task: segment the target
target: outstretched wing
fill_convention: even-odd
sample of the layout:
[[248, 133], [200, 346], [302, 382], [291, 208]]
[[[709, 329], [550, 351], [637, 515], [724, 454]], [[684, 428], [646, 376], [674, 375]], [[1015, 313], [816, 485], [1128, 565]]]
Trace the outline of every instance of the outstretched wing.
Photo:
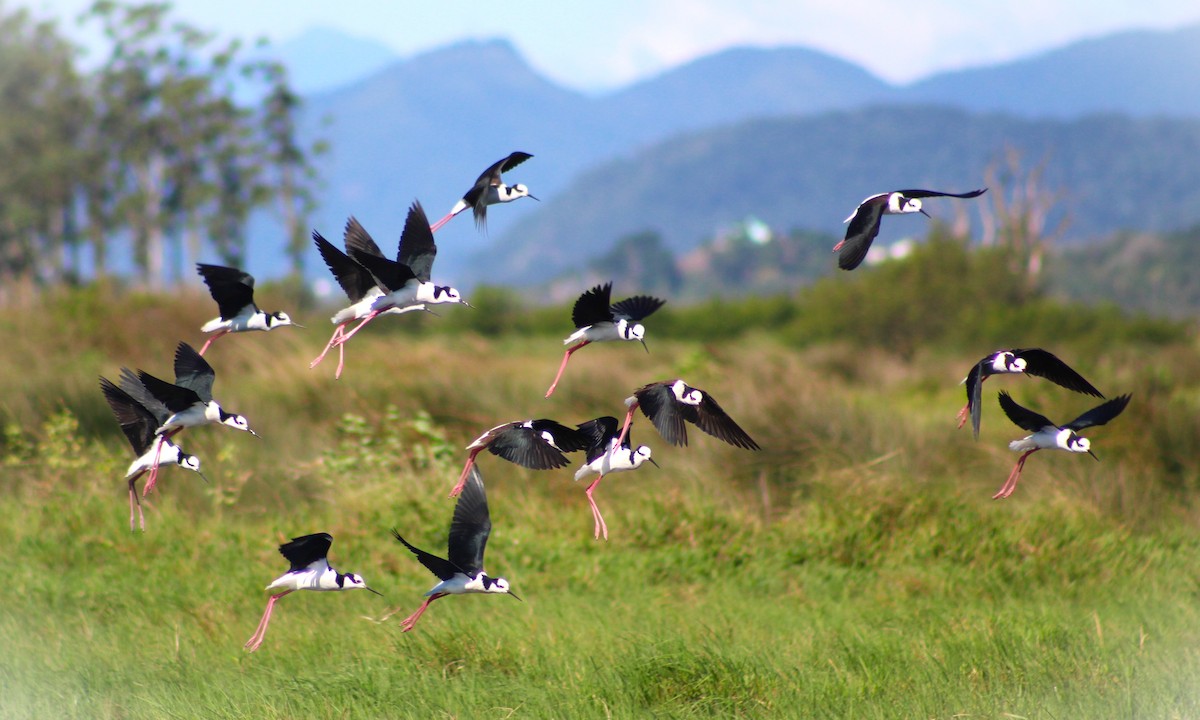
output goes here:
[[628, 320], [639, 321], [651, 314], [661, 307], [666, 301], [655, 297], [640, 295], [625, 299], [611, 305], [611, 313], [614, 318], [624, 318]]
[[137, 373], [138, 383], [144, 387], [154, 398], [167, 407], [171, 413], [176, 413], [184, 410], [197, 403], [204, 402], [195, 391], [163, 380], [140, 369]]
[[436, 576], [441, 580], [445, 581], [449, 580], [459, 573], [467, 574], [449, 561], [422, 550], [410, 544], [393, 527], [391, 531], [394, 537], [416, 556], [419, 561]]
[[333, 538], [329, 533], [316, 533], [294, 538], [289, 542], [279, 546], [279, 551], [290, 563], [289, 573], [305, 569], [315, 562], [326, 560]]
[[233, 318], [248, 306], [258, 311], [253, 299], [254, 277], [240, 269], [216, 265], [197, 263], [197, 270], [209, 287], [210, 293], [218, 305], [221, 319], [226, 320]]
[[1131, 399], [1131, 395], [1125, 394], [1104, 403], [1084, 413], [1063, 427], [1075, 430], [1080, 430], [1085, 428], [1104, 425], [1119, 415], [1125, 408]]
[[337, 248], [321, 235], [318, 231], [314, 230], [312, 234], [315, 243], [325, 263], [351, 302], [356, 303], [363, 299], [370, 291], [376, 287], [376, 282], [367, 269]]
[[1051, 353], [1039, 348], [1016, 349], [1012, 351], [1016, 357], [1023, 358], [1026, 362], [1025, 373], [1046, 379], [1066, 389], [1100, 398], [1105, 396], [1101, 393], [1077, 372], [1071, 368], [1064, 362]]
[[704, 432], [734, 446], [749, 450], [756, 450], [760, 449], [756, 442], [725, 412], [711, 395], [702, 391], [702, 398], [699, 406], [695, 407], [695, 418], [693, 422]]
[[610, 302], [612, 283], [610, 282], [585, 291], [576, 301], [572, 313], [572, 320], [575, 326], [580, 329], [603, 322], [612, 322], [613, 316]]
[[673, 445], [682, 447], [687, 445], [686, 419], [695, 419], [694, 407], [678, 402], [671, 389], [672, 383], [657, 382], [645, 386], [635, 392], [638, 404], [644, 414], [651, 422], [663, 438]]
[[839, 269], [853, 270], [861, 264], [879, 231], [883, 213], [886, 207], [889, 194], [881, 194], [864, 200], [850, 220], [843, 240], [839, 244], [840, 252], [838, 260]]
[[981, 403], [982, 373], [984, 365], [990, 360], [992, 356], [983, 359], [972, 367], [965, 380], [968, 405], [975, 439], [978, 439], [981, 422]]
[[100, 387], [116, 419], [134, 451], [139, 455], [145, 452], [155, 440], [155, 432], [159, 423], [152, 413], [140, 404], [136, 399], [106, 378], [100, 376]]
[[561, 451], [569, 453], [587, 449], [587, 439], [576, 429], [571, 428], [549, 419], [538, 419], [532, 421], [532, 428], [539, 433], [548, 433], [552, 436], [554, 443]]
[[[618, 436], [620, 429], [620, 422], [613, 416], [603, 416], [584, 422], [578, 426], [579, 431], [588, 439], [586, 462], [590, 463], [608, 452], [612, 440]], [[625, 445], [631, 445], [631, 433], [626, 436]]]
[[473, 577], [483, 570], [485, 549], [491, 529], [491, 523], [484, 485], [477, 465], [473, 465], [463, 490], [456, 504], [449, 533], [448, 546], [449, 562], [464, 570]]
[[127, 368], [122, 367], [120, 371], [120, 388], [129, 395], [153, 415], [158, 424], [164, 422], [173, 412], [147, 389], [136, 374]]
[[386, 258], [352, 246], [349, 250], [350, 256], [368, 270], [378, 286], [389, 291], [395, 291], [400, 289], [409, 281], [417, 277], [408, 266]]
[[497, 436], [486, 446], [492, 454], [524, 467], [537, 470], [554, 469], [567, 466], [571, 463], [563, 454], [545, 441], [539, 431], [533, 428], [517, 426]]
[[987, 191], [987, 188], [983, 188], [960, 194], [920, 189], [909, 189], [897, 191], [907, 198], [949, 197], [962, 198], [972, 198], [980, 196]]
[[431, 270], [437, 251], [435, 240], [427, 216], [419, 201], [414, 201], [408, 212], [399, 245], [397, 259], [399, 263], [406, 265], [421, 282], [430, 282]]
[[176, 350], [174, 363], [175, 379], [175, 385], [192, 390], [202, 401], [207, 402], [212, 401], [212, 386], [215, 379], [215, 372], [209, 363], [191, 346], [185, 342], [180, 342]]
[[998, 395], [999, 403], [1004, 412], [1014, 424], [1030, 432], [1037, 432], [1046, 428], [1056, 428], [1057, 426], [1044, 416], [1023, 407], [1016, 403], [1006, 391], [1001, 391]]

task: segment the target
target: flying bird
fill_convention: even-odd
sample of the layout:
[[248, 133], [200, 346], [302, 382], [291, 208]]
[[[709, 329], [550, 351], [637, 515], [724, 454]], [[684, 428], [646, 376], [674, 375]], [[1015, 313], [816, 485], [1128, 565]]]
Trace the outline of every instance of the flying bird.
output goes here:
[[883, 215], [917, 213], [929, 216], [922, 206], [922, 198], [939, 197], [974, 198], [986, 192], [987, 187], [960, 194], [917, 189], [900, 190], [873, 195], [863, 200], [856, 209], [844, 222], [849, 223], [844, 239], [834, 246], [833, 252], [841, 251], [838, 262], [840, 269], [852, 270], [859, 266], [864, 259], [872, 242], [878, 234]]
[[577, 330], [563, 341], [568, 346], [555, 378], [544, 397], [549, 398], [554, 392], [572, 354], [583, 347], [594, 342], [615, 341], [638, 341], [649, 352], [644, 340], [645, 329], [641, 321], [665, 304], [665, 300], [645, 295], [634, 296], [614, 303], [610, 300], [612, 282], [587, 290], [575, 302], [572, 313], [572, 319]]
[[258, 649], [263, 642], [275, 603], [281, 598], [297, 590], [326, 591], [341, 591], [357, 589], [364, 589], [381, 596], [379, 592], [369, 587], [361, 576], [351, 573], [341, 573], [329, 566], [327, 558], [333, 539], [329, 533], [318, 533], [294, 538], [279, 546], [279, 551], [290, 564], [289, 570], [268, 585], [265, 590], [272, 593], [256, 631], [243, 647], [250, 653]]
[[492, 528], [484, 485], [478, 467], [472, 467], [464, 488], [456, 503], [448, 538], [448, 560], [415, 547], [403, 538], [396, 529], [392, 529], [393, 536], [418, 558], [416, 559], [438, 578], [439, 582], [425, 594], [426, 598], [419, 608], [401, 622], [402, 632], [411, 631], [421, 616], [432, 602], [448, 595], [477, 593], [506, 594], [520, 600], [511, 590], [507, 579], [489, 577], [483, 569], [485, 548]]
[[[344, 328], [351, 322], [364, 319], [374, 311], [376, 303], [383, 305], [387, 302], [380, 299], [386, 294], [377, 284], [374, 278], [366, 268], [330, 243], [315, 229], [311, 235], [321, 256], [350, 301], [350, 305], [338, 311], [330, 320], [336, 327], [329, 341], [320, 355], [310, 363], [310, 369], [316, 367], [333, 347], [338, 347], [339, 360], [334, 379], [340, 378], [344, 365]], [[378, 314], [400, 314], [408, 312], [426, 310], [425, 304], [415, 304], [403, 308], [391, 307], [381, 310]], [[347, 236], [353, 227], [356, 233], [361, 226], [355, 218], [351, 217], [346, 224]], [[362, 229], [364, 239], [359, 244], [366, 252], [374, 242]], [[377, 245], [373, 247], [375, 255], [383, 256]]]
[[1076, 453], [1086, 453], [1099, 460], [1090, 448], [1090, 440], [1077, 434], [1082, 429], [1104, 425], [1119, 415], [1126, 408], [1131, 396], [1127, 394], [1108, 401], [1086, 412], [1070, 422], [1060, 426], [1055, 424], [1045, 417], [1019, 405], [1006, 392], [1000, 391], [998, 400], [1003, 410], [1014, 424], [1032, 433], [1024, 438], [1009, 443], [1010, 450], [1023, 452], [1002, 488], [994, 495], [993, 499], [1008, 498], [1014, 491], [1028, 456], [1041, 449], [1058, 449]]
[[603, 416], [579, 425], [580, 430], [590, 438], [585, 463], [576, 472], [574, 478], [578, 481], [592, 474], [598, 474], [585, 491], [594, 520], [594, 537], [608, 539], [607, 526], [594, 500], [593, 492], [603, 478], [611, 473], [635, 470], [648, 461], [658, 467], [658, 463], [651, 458], [652, 451], [646, 444], [633, 448], [627, 427], [622, 440], [618, 435], [618, 422], [615, 417]]
[[1066, 389], [1100, 398], [1105, 396], [1079, 374], [1056, 356], [1040, 348], [1027, 348], [996, 351], [977, 362], [962, 382], [966, 387], [967, 402], [957, 415], [959, 429], [964, 425], [969, 414], [973, 427], [974, 435], [978, 439], [981, 419], [981, 388], [984, 381], [992, 375], [1021, 373], [1046, 379]]
[[130, 530], [134, 530], [135, 507], [141, 531], [146, 530], [140, 499], [137, 494], [135, 484], [139, 478], [150, 470], [155, 461], [156, 451], [158, 464], [175, 464], [204, 476], [201, 470], [201, 463], [198, 457], [183, 452], [181, 448], [170, 440], [163, 440], [159, 449], [157, 429], [170, 413], [161, 403], [153, 402], [149, 408], [106, 378], [100, 377], [100, 386], [106, 400], [135, 453], [136, 458], [130, 465], [124, 476], [128, 483], [130, 511]]
[[202, 326], [201, 331], [205, 333], [216, 333], [208, 338], [198, 354], [203, 355], [214, 341], [226, 334], [250, 331], [269, 331], [277, 327], [289, 326], [304, 327], [293, 322], [286, 312], [268, 313], [258, 308], [253, 298], [255, 280], [251, 275], [239, 269], [216, 265], [197, 263], [197, 269], [209, 288], [211, 295], [218, 305], [220, 316]]
[[481, 173], [471, 188], [454, 206], [448, 214], [431, 226], [431, 231], [435, 232], [456, 215], [469, 208], [473, 210], [476, 226], [482, 230], [486, 225], [487, 206], [516, 200], [522, 197], [528, 197], [537, 200], [524, 184], [504, 185], [501, 174], [513, 169], [533, 156], [527, 153], [517, 151], [498, 161]]
[[382, 255], [376, 243], [353, 217], [347, 224], [345, 242], [349, 256], [368, 270], [383, 294], [374, 300], [369, 311], [357, 326], [337, 340], [338, 344], [345, 343], [373, 319], [393, 307], [404, 311], [418, 305], [456, 303], [471, 307], [459, 291], [453, 287], [436, 285], [431, 280], [431, 272], [437, 249], [426, 215], [419, 201], [415, 201], [410, 207], [394, 261]]
[[734, 446], [750, 450], [760, 449], [756, 442], [725, 412], [711, 395], [700, 389], [689, 386], [681, 378], [647, 384], [624, 401], [628, 409], [619, 439], [623, 440], [633, 419], [634, 413], [639, 407], [665, 440], [676, 446], [687, 446], [686, 424], [691, 423], [704, 432]]
[[[180, 342], [175, 353], [175, 384], [169, 383], [141, 370], [134, 374], [126, 368], [121, 369], [121, 388], [147, 407], [155, 400], [165, 406], [170, 413], [156, 428], [155, 433], [163, 440], [168, 440], [183, 429], [204, 424], [220, 424], [258, 436], [242, 415], [228, 412], [215, 401], [211, 392], [216, 373], [206, 360], [186, 342]], [[155, 459], [152, 463], [149, 477], [143, 489], [143, 496], [151, 492], [157, 479], [157, 473], [163, 442], [158, 442], [155, 449]]]
[[530, 469], [541, 470], [563, 468], [571, 463], [563, 454], [586, 449], [588, 439], [579, 430], [570, 428], [549, 418], [511, 422], [496, 426], [483, 433], [466, 447], [469, 456], [458, 482], [450, 493], [450, 497], [458, 496], [466, 482], [477, 455], [485, 449], [501, 458]]

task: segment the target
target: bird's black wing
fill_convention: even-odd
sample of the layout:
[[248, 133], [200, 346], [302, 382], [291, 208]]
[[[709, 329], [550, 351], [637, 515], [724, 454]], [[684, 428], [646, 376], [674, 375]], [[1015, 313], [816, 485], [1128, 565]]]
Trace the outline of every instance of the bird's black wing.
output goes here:
[[418, 548], [409, 543], [394, 528], [390, 531], [396, 539], [415, 555], [422, 564], [441, 580], [445, 581], [449, 580], [459, 573], [467, 574], [462, 570], [449, 561], [441, 558]]
[[175, 385], [193, 390], [202, 401], [207, 402], [212, 401], [212, 386], [215, 379], [215, 371], [207, 361], [191, 346], [185, 342], [180, 342], [176, 350], [174, 363], [175, 379]]
[[1103, 425], [1120, 415], [1130, 401], [1131, 395], [1127, 394], [1108, 401], [1084, 413], [1062, 427], [1074, 430], [1080, 430], [1085, 428]]
[[538, 470], [554, 469], [567, 466], [571, 463], [566, 457], [543, 439], [540, 432], [532, 428], [518, 426], [496, 436], [487, 446], [491, 453], [504, 459], [527, 468]]
[[326, 559], [333, 540], [332, 536], [327, 533], [317, 533], [293, 538], [290, 542], [279, 545], [279, 552], [291, 563], [290, 572], [302, 570], [318, 560]]
[[171, 413], [180, 412], [197, 403], [204, 402], [195, 391], [160, 379], [140, 369], [137, 373], [138, 383], [144, 387], [153, 397], [166, 406]]
[[639, 321], [650, 315], [662, 306], [666, 301], [655, 297], [640, 295], [624, 299], [611, 305], [611, 313], [614, 318], [624, 318], [628, 320]]
[[660, 382], [647, 385], [635, 392], [638, 403], [643, 413], [651, 422], [663, 438], [673, 445], [682, 447], [687, 445], [686, 420], [696, 421], [695, 407], [679, 402], [672, 390], [673, 382]]
[[351, 302], [356, 303], [363, 299], [377, 284], [368, 270], [333, 245], [318, 232], [314, 230], [312, 234], [315, 243], [325, 263]]
[[839, 268], [845, 270], [853, 270], [861, 264], [879, 231], [883, 213], [887, 205], [889, 193], [867, 199], [861, 204], [851, 219], [841, 246], [838, 262]]
[[568, 453], [587, 449], [588, 440], [579, 430], [571, 428], [549, 419], [537, 419], [532, 421], [532, 428], [539, 433], [548, 433], [552, 436], [554, 443], [562, 452]]
[[400, 263], [352, 246], [349, 250], [350, 256], [368, 270], [377, 285], [389, 291], [395, 291], [400, 289], [409, 281], [417, 277], [409, 267]]
[[953, 193], [920, 189], [908, 189], [896, 191], [908, 198], [950, 197], [961, 198], [972, 198], [980, 196], [987, 191], [987, 188], [981, 188], [965, 193]]
[[397, 260], [400, 264], [406, 265], [421, 282], [430, 282], [431, 270], [437, 251], [433, 233], [426, 214], [419, 201], [414, 201], [408, 212], [398, 248]]
[[700, 404], [696, 409], [695, 424], [704, 432], [734, 446], [749, 450], [756, 450], [760, 449], [756, 442], [725, 412], [711, 395], [702, 391], [702, 398]]
[[575, 326], [580, 329], [603, 322], [612, 322], [613, 316], [610, 302], [612, 283], [610, 282], [590, 289], [581, 294], [574, 304], [572, 312], [572, 320]]
[[978, 439], [981, 422], [981, 392], [983, 377], [983, 367], [994, 356], [989, 356], [976, 363], [969, 372], [964, 382], [966, 386], [967, 402], [975, 438]]
[[464, 488], [457, 501], [449, 533], [448, 546], [448, 555], [450, 563], [464, 570], [473, 577], [483, 570], [485, 549], [491, 529], [491, 523], [484, 485], [477, 465], [473, 465]]
[[1023, 429], [1032, 432], [1037, 432], [1048, 427], [1058, 427], [1047, 418], [1016, 403], [1007, 392], [1001, 391], [998, 396], [1000, 406], [1012, 422]]
[[[515, 151], [502, 160], [495, 164], [499, 166], [497, 174], [511, 170], [527, 160], [533, 157], [530, 153]], [[494, 164], [493, 168], [497, 167]]]
[[221, 319], [226, 320], [233, 318], [248, 306], [258, 309], [253, 300], [254, 279], [251, 275], [237, 268], [197, 263], [197, 270], [209, 287], [210, 293], [218, 305]]
[[100, 387], [116, 419], [134, 451], [140, 456], [151, 446], [155, 438], [155, 431], [160, 424], [150, 411], [141, 405], [136, 399], [106, 378], [100, 376]]
[[[613, 416], [603, 416], [582, 423], [578, 426], [579, 430], [588, 441], [586, 452], [586, 462], [590, 463], [608, 452], [612, 440], [617, 437], [620, 431], [620, 422]], [[625, 445], [630, 443], [628, 435]]]
[[150, 392], [143, 384], [137, 375], [127, 368], [122, 367], [120, 373], [120, 388], [129, 395], [154, 416], [157, 423], [161, 425], [172, 413], [170, 409]]
[[1039, 348], [1016, 349], [1012, 351], [1016, 357], [1024, 358], [1026, 362], [1025, 373], [1046, 379], [1066, 389], [1100, 398], [1105, 396], [1101, 393], [1077, 372], [1071, 368], [1064, 362], [1051, 353]]

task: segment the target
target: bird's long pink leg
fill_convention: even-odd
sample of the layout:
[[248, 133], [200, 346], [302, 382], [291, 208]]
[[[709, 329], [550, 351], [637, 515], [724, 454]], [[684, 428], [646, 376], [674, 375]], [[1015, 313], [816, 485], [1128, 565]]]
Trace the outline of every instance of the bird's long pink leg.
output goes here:
[[1001, 499], [1009, 497], [1014, 491], [1018, 481], [1027, 457], [1041, 448], [1035, 448], [1024, 453], [1020, 458], [1003, 486], [993, 497], [993, 499]]
[[310, 363], [310, 369], [315, 368], [324, 358], [328, 352], [333, 346], [335, 342], [341, 335], [345, 326], [348, 323], [344, 322], [336, 327], [329, 341], [320, 355]]
[[162, 445], [184, 429], [180, 427], [172, 430], [160, 436], [156, 441], [156, 446], [155, 457], [150, 469], [150, 474], [143, 489], [142, 497], [146, 497], [155, 487], [157, 481]]
[[615, 447], [621, 447], [627, 435], [633, 419], [635, 410], [639, 407], [639, 403], [636, 401], [631, 405], [629, 406], [625, 420], [616, 442]]
[[559, 369], [553, 382], [544, 397], [548, 398], [552, 395], [556, 388], [571, 356], [575, 351], [589, 344], [592, 342], [586, 340], [578, 344], [567, 349]]
[[430, 226], [431, 232], [436, 232], [443, 226], [453, 217], [454, 217], [454, 213], [450, 213], [439, 220]]
[[266, 609], [254, 634], [243, 647], [249, 652], [253, 652], [259, 648], [265, 637], [265, 633], [267, 629], [274, 605], [282, 597], [294, 591], [292, 590], [286, 590], [284, 592], [271, 596], [266, 607]]
[[338, 343], [339, 360], [335, 372], [335, 380], [339, 380], [344, 368], [344, 352], [345, 354], [344, 344]]
[[607, 527], [593, 497], [593, 492], [596, 487], [603, 478], [603, 474], [600, 474], [588, 487], [585, 492], [591, 508], [595, 524], [594, 531], [596, 540], [602, 537], [607, 541], [608, 537]]
[[411, 615], [404, 619], [401, 623], [402, 632], [407, 632], [413, 629], [416, 623], [431, 603], [435, 600], [445, 596], [445, 593], [439, 593], [428, 597], [416, 611]]
[[367, 324], [380, 314], [381, 314], [381, 310], [373, 310], [354, 328], [350, 332], [343, 335], [336, 343], [340, 345], [345, 343]]
[[215, 334], [210, 336], [206, 341], [199, 352], [202, 357], [209, 347], [215, 340], [229, 332], [229, 331], [224, 329], [219, 331]]
[[483, 449], [479, 447], [471, 452], [457, 483], [450, 492], [449, 497], [455, 497], [460, 494], [464, 486], [471, 468], [473, 466], [476, 455]]
[[135, 486], [135, 481], [145, 473], [140, 473], [129, 480], [130, 512], [130, 524], [131, 532], [135, 529], [134, 525], [135, 503], [136, 507], [137, 516], [140, 522], [140, 529], [144, 532], [145, 528], [144, 521], [140, 499], [137, 494]]

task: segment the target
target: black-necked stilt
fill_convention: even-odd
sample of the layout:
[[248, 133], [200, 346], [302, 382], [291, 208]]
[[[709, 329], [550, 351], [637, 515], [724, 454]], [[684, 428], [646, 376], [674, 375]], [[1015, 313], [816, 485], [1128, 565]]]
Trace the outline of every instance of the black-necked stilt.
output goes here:
[[[320, 355], [310, 363], [310, 369], [317, 367], [332, 347], [337, 346], [339, 350], [339, 360], [334, 379], [340, 378], [344, 365], [344, 326], [355, 320], [361, 320], [371, 314], [377, 303], [386, 304], [382, 299], [385, 294], [367, 269], [330, 243], [315, 229], [312, 236], [321, 256], [350, 301], [350, 305], [338, 311], [330, 320], [336, 326], [331, 338]], [[426, 309], [424, 304], [417, 304], [403, 308], [391, 307], [381, 310], [379, 314], [398, 314]], [[347, 223], [347, 236], [352, 225], [362, 228], [352, 216]], [[381, 255], [376, 245], [376, 254]]]
[[456, 303], [471, 307], [458, 290], [452, 287], [435, 285], [430, 279], [437, 248], [424, 211], [419, 201], [414, 201], [406, 218], [395, 261], [385, 257], [380, 252], [378, 246], [357, 221], [348, 222], [345, 240], [348, 255], [369, 271], [384, 294], [375, 300], [370, 311], [357, 326], [338, 340], [339, 344], [347, 341], [374, 318], [391, 308], [403, 309], [418, 305]]
[[579, 425], [580, 431], [590, 438], [585, 463], [576, 471], [574, 479], [578, 481], [594, 473], [599, 476], [587, 487], [585, 492], [594, 518], [594, 534], [596, 538], [608, 538], [607, 526], [593, 498], [593, 491], [604, 477], [612, 473], [638, 469], [646, 460], [658, 467], [658, 463], [651, 458], [651, 449], [643, 444], [634, 449], [626, 427], [623, 440], [618, 437], [619, 424], [615, 417], [603, 416]]
[[[140, 370], [135, 375], [126, 368], [122, 368], [121, 387], [145, 405], [152, 398], [163, 404], [172, 413], [156, 428], [156, 433], [164, 439], [169, 439], [184, 428], [207, 424], [220, 424], [257, 435], [243, 416], [226, 411], [212, 397], [212, 386], [215, 379], [215, 371], [197, 351], [185, 342], [180, 342], [176, 350], [174, 366], [176, 383], [172, 384]], [[157, 478], [158, 460], [152, 464], [149, 478], [143, 490], [143, 495], [148, 494], [153, 488]], [[161, 442], [155, 456], [161, 451]]]
[[259, 309], [253, 300], [254, 279], [251, 275], [239, 269], [216, 265], [197, 263], [197, 270], [209, 287], [211, 295], [218, 305], [220, 316], [202, 326], [201, 331], [205, 333], [216, 333], [208, 338], [198, 354], [203, 355], [214, 341], [225, 334], [250, 331], [269, 331], [277, 327], [293, 325], [303, 327], [293, 322], [286, 312], [268, 313]]
[[1090, 448], [1090, 440], [1079, 436], [1076, 431], [1091, 427], [1104, 425], [1119, 415], [1126, 408], [1131, 396], [1127, 394], [1108, 401], [1084, 413], [1070, 422], [1060, 426], [1055, 424], [1045, 417], [1021, 406], [1011, 399], [1007, 392], [1000, 391], [999, 402], [1005, 413], [1013, 423], [1033, 434], [1009, 443], [1010, 450], [1023, 452], [1002, 488], [992, 498], [1000, 499], [1009, 497], [1015, 489], [1025, 462], [1028, 456], [1041, 449], [1058, 449], [1076, 453], [1087, 453], [1098, 460]]
[[688, 386], [681, 378], [647, 384], [624, 401], [628, 409], [620, 436], [623, 440], [633, 419], [635, 410], [639, 407], [665, 440], [674, 445], [683, 447], [687, 445], [686, 423], [690, 422], [706, 433], [734, 446], [750, 450], [760, 449], [756, 442], [725, 412], [711, 395], [697, 388]]
[[472, 187], [454, 206], [448, 214], [431, 226], [431, 231], [435, 232], [456, 215], [464, 211], [468, 208], [472, 208], [477, 227], [484, 228], [486, 224], [487, 205], [510, 202], [523, 197], [529, 197], [537, 201], [524, 184], [507, 185], [503, 183], [501, 175], [519, 165], [533, 156], [527, 153], [517, 151], [498, 161], [485, 170], [477, 179]]
[[363, 577], [350, 573], [340, 573], [329, 566], [327, 558], [333, 539], [329, 533], [318, 533], [294, 538], [279, 546], [279, 551], [290, 564], [289, 570], [268, 585], [265, 590], [272, 593], [260, 622], [253, 636], [245, 643], [244, 648], [251, 652], [256, 651], [263, 642], [275, 603], [284, 596], [298, 590], [325, 591], [339, 591], [357, 589], [364, 589], [381, 596], [379, 592], [367, 586]]
[[1100, 398], [1105, 397], [1077, 372], [1051, 353], [1039, 348], [1027, 348], [997, 351], [983, 358], [973, 366], [962, 383], [966, 386], [967, 402], [958, 414], [958, 429], [964, 425], [969, 414], [976, 439], [978, 438], [981, 419], [981, 388], [984, 381], [992, 375], [1021, 373], [1046, 379], [1066, 389]]
[[[130, 529], [134, 530], [135, 507], [141, 530], [146, 530], [140, 499], [137, 494], [135, 484], [136, 480], [149, 471], [154, 463], [159, 437], [155, 431], [170, 414], [165, 406], [155, 401], [149, 408], [106, 378], [100, 376], [100, 387], [116, 419], [127, 438], [137, 457], [130, 465], [125, 476], [128, 483], [130, 511]], [[175, 464], [204, 476], [201, 470], [201, 463], [198, 457], [186, 453], [177, 445], [169, 440], [162, 440], [162, 447], [157, 449], [157, 464]]]
[[895, 214], [920, 213], [929, 216], [922, 207], [921, 198], [939, 197], [974, 198], [986, 192], [986, 187], [966, 193], [959, 194], [918, 189], [908, 189], [877, 194], [864, 199], [845, 221], [849, 223], [844, 239], [834, 246], [833, 252], [842, 251], [837, 262], [842, 270], [852, 270], [860, 265], [879, 231], [883, 214]]
[[549, 418], [511, 422], [496, 426], [485, 432], [466, 447], [469, 456], [458, 482], [450, 493], [450, 498], [458, 495], [463, 487], [477, 455], [485, 449], [501, 458], [530, 469], [541, 470], [562, 468], [570, 464], [564, 453], [586, 450], [588, 439], [578, 430], [569, 428]]
[[410, 631], [431, 603], [445, 595], [476, 593], [503, 593], [520, 600], [510, 589], [508, 581], [503, 578], [491, 578], [483, 570], [485, 548], [492, 528], [484, 485], [478, 467], [472, 467], [464, 488], [457, 501], [449, 531], [448, 559], [444, 559], [415, 547], [404, 539], [396, 529], [392, 530], [394, 537], [416, 556], [420, 562], [441, 581], [425, 594], [426, 598], [420, 607], [401, 622], [402, 632]]
[[546, 394], [547, 399], [553, 394], [572, 354], [590, 343], [623, 340], [640, 342], [648, 353], [644, 339], [645, 327], [639, 322], [665, 304], [665, 300], [645, 295], [634, 296], [615, 303], [610, 301], [612, 282], [587, 290], [577, 299], [573, 307], [572, 320], [578, 330], [563, 341], [568, 346], [555, 378]]

